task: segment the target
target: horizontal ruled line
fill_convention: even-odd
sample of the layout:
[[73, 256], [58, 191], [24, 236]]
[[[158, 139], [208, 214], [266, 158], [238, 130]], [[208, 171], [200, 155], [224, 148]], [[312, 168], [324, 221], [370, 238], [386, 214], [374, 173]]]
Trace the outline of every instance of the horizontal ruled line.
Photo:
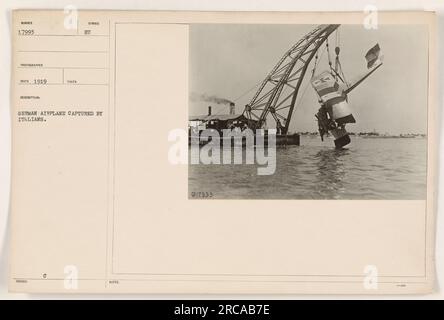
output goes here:
[[69, 34], [71, 35], [65, 34], [35, 34], [33, 35], [20, 35], [18, 36], [24, 37], [28, 37], [43, 36], [41, 37], [49, 36], [53, 36], [68, 37], [66, 36], [73, 37], [109, 37], [109, 35], [96, 35], [88, 34], [90, 35], [80, 34]]
[[[362, 283], [362, 280], [275, 280], [261, 279], [255, 280], [233, 279], [148, 279], [144, 278], [140, 279], [101, 278], [96, 279], [92, 278], [81, 278], [79, 279], [72, 279], [79, 281], [99, 281], [114, 280], [132, 282], [146, 281], [147, 282], [214, 282], [233, 282], [252, 283], [256, 282], [275, 283]], [[25, 280], [30, 281], [64, 281], [67, 279], [61, 278], [13, 278], [14, 281], [21, 281]], [[385, 284], [425, 284], [425, 281], [378, 281], [378, 283]]]
[[77, 51], [59, 50], [20, 50], [17, 52], [22, 52], [41, 53], [110, 53], [107, 51]]
[[106, 67], [63, 67], [45, 66], [17, 66], [17, 68], [24, 69], [89, 69], [108, 70], [108, 68]]
[[29, 86], [43, 86], [54, 85], [58, 85], [77, 86], [106, 86], [110, 85], [108, 83], [98, 84], [79, 83], [74, 84], [68, 83], [50, 83], [42, 84], [24, 83], [18, 83], [18, 85]]

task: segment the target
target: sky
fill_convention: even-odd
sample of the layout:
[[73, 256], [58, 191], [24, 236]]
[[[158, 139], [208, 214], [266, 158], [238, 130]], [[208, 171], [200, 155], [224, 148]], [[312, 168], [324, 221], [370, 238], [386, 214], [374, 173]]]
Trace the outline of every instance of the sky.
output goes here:
[[[378, 42], [384, 59], [384, 64], [367, 79], [349, 94], [349, 103], [357, 123], [348, 125], [348, 131], [358, 132], [375, 130], [381, 133], [397, 134], [402, 133], [426, 133], [427, 123], [428, 57], [428, 40], [427, 27], [423, 25], [380, 25], [377, 30], [367, 30], [361, 25], [343, 25], [339, 28], [340, 60], [347, 80], [353, 79], [366, 71], [365, 53]], [[198, 24], [190, 25], [190, 79], [189, 92], [199, 95], [215, 96], [234, 101], [236, 105], [236, 112], [241, 113], [244, 107], [254, 95], [256, 90], [248, 91], [262, 81], [286, 51], [309, 31], [313, 29], [314, 25], [262, 25]], [[317, 127], [314, 116], [318, 108], [317, 97], [306, 76], [302, 84], [299, 98], [290, 125], [290, 132], [316, 131]], [[189, 115], [206, 114], [208, 105], [212, 105], [214, 114], [228, 114], [228, 106], [192, 99], [189, 106]], [[327, 56], [325, 52], [316, 73], [327, 70]], [[331, 34], [330, 42], [333, 60], [336, 34]]]

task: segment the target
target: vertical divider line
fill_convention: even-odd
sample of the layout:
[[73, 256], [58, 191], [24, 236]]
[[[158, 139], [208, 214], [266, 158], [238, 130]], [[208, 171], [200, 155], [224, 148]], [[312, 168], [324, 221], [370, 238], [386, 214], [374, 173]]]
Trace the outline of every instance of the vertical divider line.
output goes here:
[[110, 73], [111, 59], [110, 48], [111, 50], [111, 19], [108, 22], [108, 99], [107, 122], [107, 173], [106, 194], [107, 192], [106, 201], [106, 242], [105, 265], [105, 288], [109, 287], [108, 286], [109, 256], [109, 223], [110, 207], [109, 203], [110, 199], [110, 151], [111, 153], [110, 144], [110, 112], [111, 90], [111, 77]]

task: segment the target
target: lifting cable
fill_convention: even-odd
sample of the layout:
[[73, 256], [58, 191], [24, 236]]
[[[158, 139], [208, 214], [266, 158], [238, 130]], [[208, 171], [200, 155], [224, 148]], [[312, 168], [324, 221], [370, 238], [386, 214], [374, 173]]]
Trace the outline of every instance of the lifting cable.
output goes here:
[[332, 66], [331, 57], [329, 48], [328, 37], [326, 40], [326, 46], [328, 57], [328, 63], [331, 71], [333, 71], [334, 70]]
[[[315, 58], [315, 62], [312, 71], [312, 76], [310, 80], [315, 76], [316, 69], [318, 64], [318, 61], [321, 60], [325, 52], [327, 47], [324, 47], [324, 48], [319, 56], [318, 52], [319, 54], [319, 49], [317, 50]], [[308, 81], [305, 86], [305, 87], [302, 92], [302, 94], [298, 100], [295, 105], [295, 109], [296, 107], [297, 109], [302, 102], [305, 95], [310, 84], [310, 81]]]
[[235, 102], [236, 102], [243, 97], [249, 93], [254, 89], [258, 87], [263, 81], [263, 80], [259, 82], [249, 89], [232, 101]]
[[348, 87], [348, 83], [347, 83], [345, 75], [343, 71], [341, 63], [339, 58], [340, 50], [340, 31], [338, 28], [336, 31], [336, 36], [335, 45], [336, 43], [335, 51], [336, 55], [335, 62], [335, 78], [339, 77], [342, 82]]

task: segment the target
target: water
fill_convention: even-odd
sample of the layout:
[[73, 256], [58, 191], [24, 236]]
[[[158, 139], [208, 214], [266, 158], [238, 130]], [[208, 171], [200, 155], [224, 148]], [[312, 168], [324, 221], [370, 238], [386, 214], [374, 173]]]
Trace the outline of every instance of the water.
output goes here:
[[278, 147], [276, 171], [274, 175], [266, 176], [257, 175], [257, 165], [189, 165], [189, 197], [194, 192], [209, 192], [214, 199], [388, 199], [392, 200], [409, 199], [426, 199], [426, 172], [427, 138], [372, 138], [352, 137], [352, 143], [342, 150], [336, 150], [332, 140], [320, 141], [319, 137], [301, 136], [301, 146]]

